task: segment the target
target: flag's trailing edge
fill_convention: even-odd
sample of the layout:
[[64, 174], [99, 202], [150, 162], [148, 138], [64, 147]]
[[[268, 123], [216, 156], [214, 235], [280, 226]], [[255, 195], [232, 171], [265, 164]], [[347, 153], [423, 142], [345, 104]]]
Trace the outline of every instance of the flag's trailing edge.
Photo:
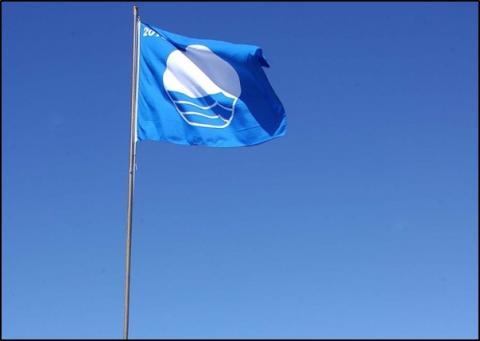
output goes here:
[[190, 38], [172, 33], [141, 22], [140, 30], [139, 85], [137, 123], [138, 140], [148, 140], [167, 141], [179, 144], [225, 147], [247, 146], [262, 143], [285, 134], [287, 122], [284, 109], [266, 77], [262, 67], [269, 67], [259, 47], [251, 45], [237, 44], [213, 40]]

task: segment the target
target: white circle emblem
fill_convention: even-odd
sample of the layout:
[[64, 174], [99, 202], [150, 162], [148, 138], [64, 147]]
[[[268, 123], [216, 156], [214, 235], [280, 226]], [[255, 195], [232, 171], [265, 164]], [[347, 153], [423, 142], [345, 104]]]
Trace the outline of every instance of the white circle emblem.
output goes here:
[[166, 69], [163, 75], [163, 82], [165, 90], [180, 116], [190, 125], [211, 128], [225, 128], [230, 124], [234, 116], [236, 103], [241, 93], [240, 79], [234, 68], [204, 45], [188, 45], [185, 51], [175, 50], [167, 57]]

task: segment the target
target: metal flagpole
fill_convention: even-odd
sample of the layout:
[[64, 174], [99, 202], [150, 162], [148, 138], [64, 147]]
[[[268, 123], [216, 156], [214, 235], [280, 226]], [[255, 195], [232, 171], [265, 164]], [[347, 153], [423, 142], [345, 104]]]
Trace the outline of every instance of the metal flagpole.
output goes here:
[[124, 339], [128, 339], [129, 323], [129, 307], [130, 285], [131, 244], [132, 230], [132, 220], [133, 198], [135, 174], [136, 156], [136, 152], [137, 106], [138, 85], [139, 43], [139, 24], [140, 24], [137, 7], [133, 6], [134, 25], [133, 34], [133, 50], [132, 73], [131, 114], [130, 148], [129, 164], [128, 193], [127, 229], [126, 248], [125, 288], [124, 309], [124, 324], [123, 335]]

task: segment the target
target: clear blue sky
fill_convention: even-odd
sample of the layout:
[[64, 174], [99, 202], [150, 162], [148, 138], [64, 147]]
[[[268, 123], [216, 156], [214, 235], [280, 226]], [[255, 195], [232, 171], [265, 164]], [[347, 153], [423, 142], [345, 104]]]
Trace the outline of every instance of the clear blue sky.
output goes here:
[[[139, 3], [141, 20], [183, 35], [260, 45], [272, 68], [265, 70], [287, 112], [289, 128], [286, 136], [255, 147], [227, 149], [185, 146], [149, 141], [138, 144], [138, 167], [134, 211], [131, 310], [131, 338], [475, 338], [478, 334], [478, 177], [478, 4], [464, 3]], [[120, 338], [122, 333], [132, 37], [132, 3], [2, 3], [2, 338]]]

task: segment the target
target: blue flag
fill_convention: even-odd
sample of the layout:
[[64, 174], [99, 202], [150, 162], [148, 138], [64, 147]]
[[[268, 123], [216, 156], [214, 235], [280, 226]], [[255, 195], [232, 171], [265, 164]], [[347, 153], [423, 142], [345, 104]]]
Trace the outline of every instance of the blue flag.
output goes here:
[[137, 124], [137, 140], [167, 141], [179, 144], [224, 147], [247, 146], [261, 143], [286, 134], [286, 116], [282, 105], [272, 88], [263, 70], [268, 64], [262, 55], [262, 50], [256, 46], [230, 43], [220, 41], [190, 38], [171, 33], [148, 24], [140, 23], [139, 82]]

